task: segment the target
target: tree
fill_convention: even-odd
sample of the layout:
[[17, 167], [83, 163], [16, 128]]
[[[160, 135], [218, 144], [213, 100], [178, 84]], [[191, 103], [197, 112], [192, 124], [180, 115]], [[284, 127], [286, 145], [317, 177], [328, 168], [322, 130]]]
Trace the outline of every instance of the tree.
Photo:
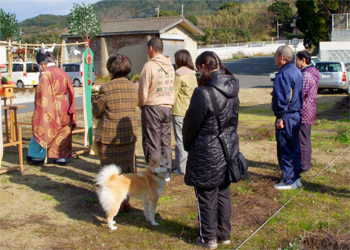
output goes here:
[[273, 3], [268, 7], [268, 11], [274, 13], [276, 16], [276, 20], [274, 20], [280, 22], [278, 23], [290, 22], [290, 20], [293, 16], [293, 12], [289, 2], [280, 1], [276, 0], [277, 1]]
[[100, 21], [96, 14], [92, 5], [88, 3], [87, 7], [83, 2], [81, 6], [80, 4], [74, 3], [70, 13], [69, 22], [69, 34], [74, 35], [80, 35], [85, 42], [86, 42], [94, 36], [101, 34]]
[[236, 15], [240, 13], [241, 11], [241, 7], [242, 7], [241, 3], [235, 2], [227, 2], [225, 3], [221, 6], [219, 7], [219, 11], [228, 11], [232, 13], [234, 15]]
[[330, 31], [332, 27], [332, 14], [336, 14], [345, 13], [350, 10], [349, 0], [297, 0], [296, 5], [298, 9], [298, 19], [296, 24], [298, 29], [303, 32], [305, 36], [304, 43], [305, 47], [310, 48], [313, 46], [319, 47], [319, 41], [325, 41], [330, 40]]
[[185, 18], [195, 25], [197, 26], [198, 25], [198, 21], [196, 17], [197, 16], [188, 15], [190, 16], [185, 16]]
[[14, 13], [8, 13], [4, 12], [2, 8], [0, 10], [0, 36], [2, 40], [8, 40], [12, 38], [15, 40], [20, 37], [19, 30], [19, 26], [18, 22]]
[[[177, 11], [169, 10], [163, 10], [159, 12], [159, 17], [164, 16], [162, 17], [169, 16], [180, 16], [175, 12]], [[153, 17], [157, 17], [157, 14], [154, 14]]]

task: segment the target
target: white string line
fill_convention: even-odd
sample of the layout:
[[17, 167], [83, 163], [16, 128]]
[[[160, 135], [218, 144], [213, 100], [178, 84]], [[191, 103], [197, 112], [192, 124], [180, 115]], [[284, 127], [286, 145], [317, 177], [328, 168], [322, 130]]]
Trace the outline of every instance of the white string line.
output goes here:
[[240, 248], [242, 246], [254, 235], [263, 227], [278, 213], [292, 200], [306, 187], [325, 170], [339, 157], [349, 148], [350, 148], [350, 145], [346, 148], [336, 157], [323, 169], [306, 184], [305, 187], [303, 187], [291, 198], [280, 208], [267, 220], [257, 229], [243, 242], [236, 248], [236, 250]]

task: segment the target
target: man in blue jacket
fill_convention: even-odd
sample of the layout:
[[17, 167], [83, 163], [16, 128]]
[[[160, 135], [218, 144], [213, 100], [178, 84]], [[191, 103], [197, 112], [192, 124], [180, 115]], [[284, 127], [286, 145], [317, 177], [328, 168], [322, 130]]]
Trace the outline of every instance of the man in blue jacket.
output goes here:
[[302, 99], [303, 77], [299, 69], [292, 63], [293, 57], [292, 49], [288, 46], [280, 46], [275, 53], [275, 61], [280, 70], [275, 77], [273, 90], [272, 109], [276, 118], [275, 127], [276, 131], [277, 151], [277, 156], [283, 175], [282, 181], [273, 187], [280, 190], [296, 189], [302, 186], [300, 179], [301, 167], [299, 132], [301, 124], [301, 112], [303, 100]]

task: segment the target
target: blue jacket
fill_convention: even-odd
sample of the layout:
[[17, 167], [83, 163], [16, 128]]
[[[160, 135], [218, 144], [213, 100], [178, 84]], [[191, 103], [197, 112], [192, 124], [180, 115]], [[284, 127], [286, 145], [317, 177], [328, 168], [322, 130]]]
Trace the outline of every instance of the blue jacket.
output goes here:
[[289, 62], [284, 65], [276, 75], [274, 82], [273, 90], [272, 109], [277, 119], [283, 119], [287, 113], [300, 112], [302, 108], [303, 101], [302, 96], [303, 80], [303, 76], [301, 72], [292, 62]]

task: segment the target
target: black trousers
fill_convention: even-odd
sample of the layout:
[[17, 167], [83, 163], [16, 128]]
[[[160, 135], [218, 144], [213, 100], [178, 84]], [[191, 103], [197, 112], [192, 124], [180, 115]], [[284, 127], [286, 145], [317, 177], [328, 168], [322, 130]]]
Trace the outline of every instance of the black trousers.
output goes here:
[[171, 108], [168, 108], [160, 106], [144, 106], [141, 111], [142, 129], [142, 142], [144, 154], [146, 159], [147, 163], [149, 163], [150, 159], [160, 159], [162, 153], [166, 153], [169, 161], [169, 167], [171, 168], [172, 159], [171, 140], [172, 116], [171, 112]]
[[200, 236], [206, 240], [218, 239], [225, 240], [230, 240], [231, 225], [230, 221], [231, 217], [231, 210], [230, 187], [229, 183], [218, 188], [207, 190], [196, 187], [195, 188], [196, 195], [198, 204], [198, 211], [200, 227]]

